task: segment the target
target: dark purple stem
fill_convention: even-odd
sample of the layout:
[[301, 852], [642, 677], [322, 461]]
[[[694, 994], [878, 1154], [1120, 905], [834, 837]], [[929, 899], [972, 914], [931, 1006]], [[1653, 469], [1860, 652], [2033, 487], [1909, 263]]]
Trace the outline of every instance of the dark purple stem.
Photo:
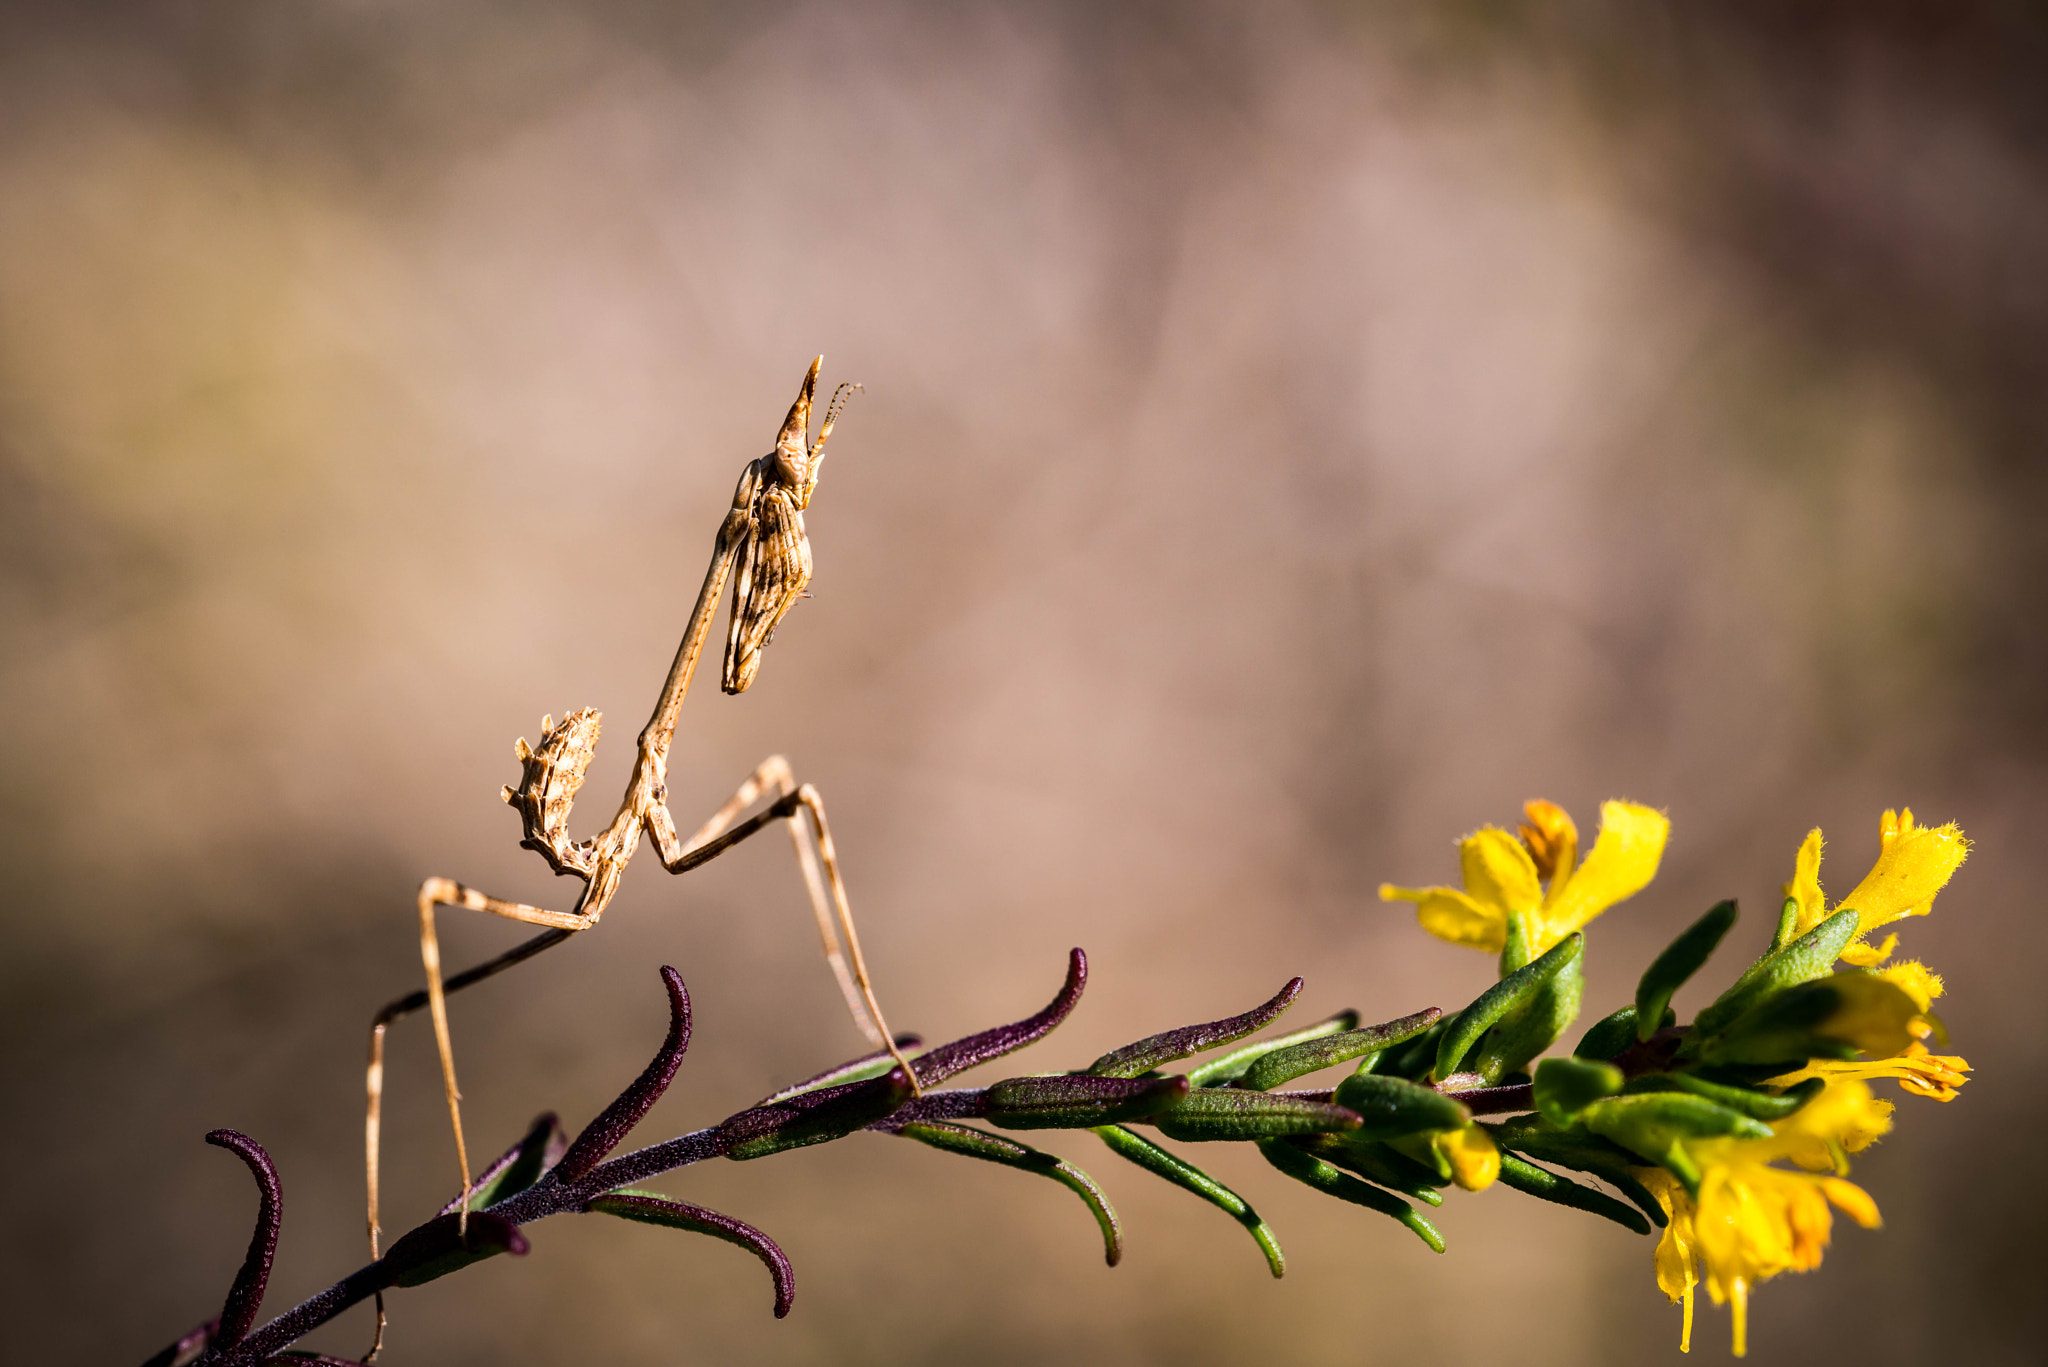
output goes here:
[[274, 1163], [258, 1142], [236, 1131], [224, 1128], [205, 1135], [205, 1143], [233, 1151], [249, 1168], [259, 1187], [259, 1211], [247, 1254], [228, 1293], [210, 1349], [215, 1352], [232, 1349], [245, 1338], [253, 1324], [263, 1298], [276, 1249], [282, 1217], [281, 1186]]
[[1685, 1034], [1685, 1028], [1673, 1026], [1661, 1029], [1652, 1035], [1649, 1040], [1631, 1044], [1611, 1061], [1629, 1078], [1649, 1073], [1663, 1072], [1668, 1068]]
[[265, 1325], [217, 1360], [217, 1367], [252, 1367], [268, 1360], [310, 1332], [391, 1284], [388, 1270], [381, 1261], [359, 1269]]
[[929, 1092], [909, 1102], [888, 1117], [869, 1127], [878, 1131], [893, 1132], [905, 1124], [973, 1118], [983, 1115], [987, 1108], [987, 1089], [949, 1089]]
[[141, 1367], [176, 1367], [176, 1364], [192, 1362], [213, 1340], [219, 1325], [218, 1319], [206, 1321], [172, 1343], [144, 1363]]
[[559, 1182], [574, 1183], [590, 1172], [612, 1151], [646, 1114], [669, 1086], [687, 1048], [691, 1032], [691, 1017], [688, 993], [679, 972], [666, 965], [659, 970], [670, 999], [671, 1025], [662, 1047], [640, 1076], [578, 1136], [555, 1169]]
[[[472, 1191], [483, 1191], [522, 1159], [531, 1157], [540, 1171], [545, 1172], [560, 1162], [568, 1142], [555, 1112], [549, 1111], [536, 1118], [527, 1135], [479, 1172], [473, 1181]], [[445, 1216], [459, 1211], [464, 1197], [458, 1192], [437, 1213]], [[533, 1153], [538, 1145], [539, 1154]]]
[[1482, 1087], [1463, 1090], [1437, 1089], [1466, 1105], [1474, 1115], [1483, 1115], [1534, 1110], [1533, 1083], [1522, 1083], [1513, 1085]]

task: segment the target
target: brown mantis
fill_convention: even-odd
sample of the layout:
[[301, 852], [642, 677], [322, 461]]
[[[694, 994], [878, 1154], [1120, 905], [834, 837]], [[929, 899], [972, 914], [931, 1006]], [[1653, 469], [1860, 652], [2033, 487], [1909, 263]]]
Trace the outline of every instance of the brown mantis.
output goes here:
[[[750, 686], [778, 623], [809, 582], [812, 558], [802, 516], [816, 488], [824, 448], [844, 402], [857, 385], [843, 384], [833, 393], [815, 442], [807, 434], [822, 356], [813, 361], [770, 453], [747, 464], [717, 535], [710, 566], [653, 714], [640, 733], [634, 767], [618, 812], [598, 836], [576, 843], [567, 833], [568, 816], [599, 738], [600, 714], [591, 708], [570, 712], [558, 724], [546, 717], [538, 747], [519, 739], [515, 751], [524, 768], [520, 783], [501, 794], [523, 818], [523, 846], [540, 854], [556, 874], [582, 878], [585, 890], [566, 913], [499, 899], [445, 878], [427, 878], [417, 895], [425, 989], [389, 1003], [372, 1021], [366, 1084], [367, 1222], [373, 1259], [379, 1243], [379, 1150], [385, 1033], [392, 1022], [430, 1007], [462, 1182], [461, 1217], [466, 1225], [471, 1184], [445, 999], [598, 924], [645, 832], [668, 872], [682, 874], [720, 855], [777, 820], [786, 821], [827, 957], [858, 1027], [916, 1078], [887, 1028], [866, 971], [822, 801], [811, 784], [798, 785], [780, 754], [765, 760], [687, 842], [680, 840], [667, 804], [666, 766], [677, 718], [728, 578], [734, 589], [721, 679], [723, 691], [735, 695]], [[543, 933], [484, 963], [443, 980], [434, 908], [457, 905], [545, 928]], [[737, 817], [767, 793], [771, 804], [735, 825]], [[378, 1339], [384, 1325], [380, 1295]]]

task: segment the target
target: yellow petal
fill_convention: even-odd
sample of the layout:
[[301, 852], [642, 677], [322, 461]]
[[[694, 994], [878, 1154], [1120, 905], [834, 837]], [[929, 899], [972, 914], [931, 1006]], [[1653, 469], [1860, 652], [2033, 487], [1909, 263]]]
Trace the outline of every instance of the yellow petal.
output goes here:
[[1694, 1290], [1698, 1283], [1692, 1203], [1684, 1189], [1666, 1169], [1636, 1169], [1636, 1174], [1665, 1210], [1667, 1220], [1654, 1255], [1654, 1263], [1658, 1285], [1671, 1301], [1683, 1304], [1683, 1314], [1680, 1350], [1689, 1354], [1694, 1305]]
[[1549, 882], [1553, 893], [1560, 891], [1575, 867], [1578, 844], [1578, 831], [1571, 817], [1560, 806], [1540, 799], [1525, 802], [1526, 821], [1519, 826], [1519, 835], [1529, 850], [1540, 876]]
[[1528, 912], [1540, 906], [1542, 895], [1537, 869], [1529, 853], [1516, 837], [1496, 827], [1484, 827], [1460, 841], [1461, 868], [1466, 892], [1479, 903], [1498, 908], [1504, 915]]
[[1862, 1188], [1839, 1178], [1823, 1179], [1822, 1188], [1831, 1202], [1865, 1229], [1879, 1228], [1882, 1223], [1881, 1216], [1872, 1198]]
[[1475, 947], [1498, 954], [1505, 945], [1506, 917], [1497, 909], [1482, 905], [1460, 891], [1442, 887], [1411, 889], [1383, 883], [1378, 892], [1382, 900], [1407, 900], [1418, 904], [1418, 922], [1426, 931], [1452, 943]]
[[1669, 820], [1661, 813], [1646, 806], [1611, 800], [1602, 804], [1602, 827], [1590, 852], [1545, 914], [1535, 952], [1545, 951], [1610, 907], [1641, 890], [1654, 878], [1669, 832]]
[[1968, 855], [1968, 842], [1955, 822], [1936, 828], [1916, 827], [1909, 809], [1900, 815], [1887, 811], [1881, 823], [1882, 850], [1874, 868], [1861, 884], [1838, 904], [1858, 911], [1859, 932], [1866, 932], [1905, 916], [1928, 914], [1934, 897]]
[[[1821, 1146], [1838, 1145], [1848, 1153], [1860, 1152], [1892, 1129], [1892, 1104], [1876, 1099], [1865, 1081], [1855, 1075], [1844, 1076], [1831, 1069], [1813, 1074], [1830, 1078], [1820, 1095], [1786, 1119], [1771, 1126], [1780, 1139], [1795, 1141], [1802, 1138], [1818, 1141]], [[1791, 1148], [1795, 1160], [1803, 1156], [1795, 1143]], [[1764, 1140], [1765, 1151], [1774, 1151], [1778, 1146]], [[1816, 1168], [1832, 1165], [1822, 1161]], [[1823, 1068], [1835, 1061], [1824, 1061]]]
[[1904, 1052], [1914, 1041], [1910, 1026], [1924, 1007], [1917, 1005], [1911, 995], [1896, 984], [1880, 976], [1858, 973], [1839, 973], [1824, 980], [1836, 993], [1838, 1003], [1829, 1016], [1813, 1027], [1817, 1034], [1852, 1045], [1876, 1058], [1889, 1058]]
[[1941, 996], [1944, 990], [1943, 980], [1918, 961], [1906, 961], [1877, 971], [1876, 976], [1898, 986], [1912, 997], [1922, 1012], [1927, 1011], [1933, 1000]]
[[[1908, 1092], [1942, 1102], [1953, 1100], [1959, 1087], [1967, 1083], [1970, 1066], [1961, 1056], [1931, 1056], [1925, 1045], [1916, 1041], [1900, 1054], [1888, 1058], [1859, 1061], [1816, 1060], [1796, 1072], [1770, 1079], [1770, 1085], [1786, 1087], [1811, 1077], [1825, 1077], [1832, 1083], [1822, 1100], [1847, 1082], [1890, 1077]], [[1863, 1120], [1876, 1129], [1858, 1127], [1840, 1134], [1839, 1139], [1846, 1151], [1854, 1152], [1883, 1134], [1889, 1127], [1888, 1103], [1875, 1102]], [[1794, 1115], [1813, 1109], [1818, 1100]]]
[[1802, 935], [1826, 917], [1825, 903], [1818, 877], [1824, 843], [1821, 828], [1815, 827], [1806, 837], [1797, 853], [1793, 880], [1785, 888], [1785, 895], [1797, 904], [1795, 932]]
[[1883, 962], [1896, 949], [1899, 937], [1895, 934], [1890, 934], [1879, 944], [1874, 946], [1865, 941], [1854, 941], [1845, 946], [1839, 957], [1845, 962], [1858, 967], [1873, 967]]
[[1489, 1186], [1498, 1178], [1501, 1165], [1499, 1151], [1489, 1134], [1477, 1125], [1468, 1124], [1460, 1128], [1439, 1132], [1434, 1138], [1433, 1145], [1449, 1164], [1455, 1182], [1461, 1189], [1477, 1192]]

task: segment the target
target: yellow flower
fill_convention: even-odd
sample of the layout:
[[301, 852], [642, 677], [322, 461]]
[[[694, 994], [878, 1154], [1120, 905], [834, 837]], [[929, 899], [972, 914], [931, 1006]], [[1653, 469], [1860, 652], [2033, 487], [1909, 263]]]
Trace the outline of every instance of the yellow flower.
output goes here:
[[1439, 1132], [1432, 1137], [1432, 1146], [1449, 1166], [1456, 1184], [1462, 1189], [1475, 1192], [1490, 1186], [1498, 1177], [1501, 1165], [1499, 1151], [1489, 1133], [1477, 1125], [1469, 1124], [1462, 1127]]
[[1789, 1086], [1815, 1076], [1832, 1080], [1869, 1080], [1887, 1077], [1897, 1080], [1902, 1090], [1941, 1102], [1953, 1101], [1959, 1088], [1967, 1082], [1970, 1066], [1962, 1056], [1933, 1056], [1924, 1043], [1915, 1041], [1902, 1053], [1893, 1057], [1866, 1061], [1841, 1061], [1815, 1060], [1799, 1071], [1771, 1080], [1771, 1086]]
[[[1879, 962], [1889, 953], [1890, 940], [1883, 947], [1871, 947], [1860, 939], [1876, 928], [1908, 916], [1927, 915], [1934, 898], [1967, 856], [1969, 844], [1956, 822], [1933, 828], [1918, 826], [1909, 808], [1900, 812], [1886, 811], [1881, 820], [1881, 852], [1872, 870], [1833, 910], [1853, 908], [1858, 912], [1858, 942], [1843, 952], [1843, 959], [1865, 966]], [[1794, 930], [1797, 935], [1812, 929], [1829, 915], [1818, 877], [1823, 845], [1822, 832], [1816, 827], [1805, 839], [1796, 857], [1794, 878], [1786, 888], [1786, 896], [1796, 903]]]
[[[1773, 1126], [1774, 1137], [1760, 1140], [1719, 1139], [1694, 1142], [1687, 1150], [1701, 1172], [1697, 1198], [1663, 1168], [1638, 1173], [1666, 1211], [1669, 1219], [1655, 1255], [1658, 1284], [1669, 1298], [1684, 1305], [1681, 1351], [1689, 1351], [1694, 1288], [1703, 1280], [1716, 1304], [1733, 1305], [1733, 1354], [1745, 1355], [1747, 1299], [1751, 1287], [1784, 1271], [1808, 1271], [1820, 1264], [1832, 1230], [1831, 1204], [1868, 1229], [1881, 1223], [1877, 1207], [1864, 1190], [1826, 1170], [1846, 1170], [1842, 1154], [1864, 1148], [1889, 1128], [1889, 1105], [1873, 1100], [1863, 1082], [1835, 1082], [1799, 1112]], [[1770, 1165], [1778, 1158], [1791, 1158], [1811, 1171], [1795, 1172]]]
[[[1853, 908], [1858, 912], [1859, 938], [1844, 948], [1841, 958], [1850, 964], [1875, 970], [1874, 975], [1902, 989], [1924, 1014], [1945, 991], [1941, 977], [1916, 960], [1880, 966], [1897, 948], [1898, 936], [1892, 933], [1875, 946], [1863, 937], [1873, 929], [1904, 917], [1928, 914], [1935, 895], [1967, 857], [1969, 843], [1955, 822], [1936, 828], [1918, 826], [1909, 808], [1900, 812], [1886, 811], [1881, 820], [1881, 853], [1870, 874], [1834, 909]], [[1815, 1061], [1802, 1070], [1773, 1080], [1779, 1086], [1818, 1076], [1836, 1080], [1894, 1078], [1908, 1092], [1946, 1103], [1967, 1080], [1968, 1062], [1959, 1056], [1934, 1056], [1918, 1039], [1892, 1056], [1869, 1061]], [[1796, 859], [1794, 878], [1784, 891], [1795, 904], [1794, 930], [1804, 934], [1829, 914], [1818, 878], [1823, 839], [1817, 828], [1806, 837]], [[1924, 1020], [1915, 1020], [1912, 1031], [1924, 1038], [1933, 1028]]]
[[1497, 827], [1486, 826], [1459, 841], [1463, 891], [1446, 887], [1406, 888], [1385, 884], [1378, 890], [1381, 899], [1416, 902], [1421, 926], [1449, 942], [1499, 952], [1505, 947], [1511, 922], [1522, 925], [1531, 957], [1544, 952], [1612, 906], [1637, 893], [1654, 878], [1668, 836], [1669, 820], [1654, 809], [1613, 799], [1603, 804], [1601, 830], [1582, 864], [1577, 862], [1578, 832], [1569, 815], [1553, 804], [1538, 800], [1524, 805], [1528, 819], [1517, 836]]

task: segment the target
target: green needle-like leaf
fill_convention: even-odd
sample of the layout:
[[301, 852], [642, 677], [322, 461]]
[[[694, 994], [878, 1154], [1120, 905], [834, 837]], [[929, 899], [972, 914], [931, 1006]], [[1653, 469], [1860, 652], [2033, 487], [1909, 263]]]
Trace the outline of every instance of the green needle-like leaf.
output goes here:
[[1085, 1071], [1096, 1076], [1133, 1079], [1170, 1062], [1197, 1054], [1244, 1037], [1264, 1028], [1288, 1009], [1299, 994], [1304, 982], [1298, 976], [1285, 985], [1273, 998], [1246, 1013], [1205, 1024], [1175, 1028], [1122, 1047], [1100, 1057]]
[[1188, 1142], [1239, 1141], [1358, 1129], [1361, 1117], [1343, 1106], [1281, 1095], [1230, 1088], [1193, 1089], [1170, 1107], [1144, 1117], [1169, 1138]]
[[1477, 1051], [1468, 1057], [1468, 1066], [1488, 1084], [1495, 1084], [1511, 1073], [1524, 1069], [1529, 1062], [1551, 1047], [1578, 1016], [1584, 989], [1583, 958], [1570, 958], [1527, 999], [1515, 1005], [1481, 1040]]
[[1739, 918], [1738, 905], [1733, 899], [1721, 901], [1673, 941], [1650, 965], [1642, 977], [1636, 993], [1637, 1039], [1648, 1040], [1674, 994], [1707, 960]]
[[1768, 1122], [1784, 1119], [1802, 1107], [1825, 1087], [1825, 1079], [1816, 1077], [1776, 1094], [1709, 1080], [1687, 1073], [1645, 1074], [1630, 1080], [1626, 1090], [1631, 1094], [1656, 1091], [1681, 1091], [1706, 1098], [1755, 1119]]
[[1432, 1224], [1404, 1200], [1390, 1192], [1354, 1177], [1285, 1140], [1265, 1140], [1258, 1143], [1259, 1150], [1273, 1166], [1289, 1176], [1321, 1192], [1390, 1216], [1411, 1230], [1435, 1251], [1441, 1253], [1445, 1246], [1441, 1236]]
[[1680, 1053], [1684, 1057], [1697, 1052], [1706, 1040], [1770, 996], [1829, 973], [1844, 946], [1858, 931], [1858, 917], [1853, 909], [1844, 909], [1780, 948], [1767, 953], [1748, 969], [1737, 982], [1697, 1016]]
[[1582, 1130], [1559, 1131], [1537, 1116], [1524, 1116], [1497, 1124], [1484, 1124], [1503, 1151], [1512, 1150], [1525, 1157], [1592, 1174], [1618, 1189], [1659, 1228], [1669, 1221], [1660, 1203], [1628, 1170], [1641, 1161], [1620, 1146]]
[[1502, 1151], [1499, 1179], [1503, 1185], [1539, 1198], [1602, 1216], [1638, 1234], [1649, 1234], [1651, 1227], [1649, 1221], [1637, 1211], [1605, 1194], [1531, 1164], [1509, 1152]]
[[1004, 1129], [1092, 1128], [1103, 1124], [1154, 1117], [1175, 1107], [1189, 1094], [1185, 1077], [1175, 1076], [1145, 1079], [1119, 1079], [1082, 1074], [1037, 1076], [1006, 1079], [987, 1088], [984, 1117]]
[[1546, 953], [1492, 985], [1457, 1017], [1440, 1038], [1433, 1071], [1438, 1078], [1450, 1076], [1482, 1036], [1512, 1010], [1532, 1000], [1540, 990], [1567, 967], [1577, 962], [1583, 952], [1584, 934], [1575, 932]]
[[1401, 1194], [1433, 1206], [1440, 1206], [1444, 1200], [1437, 1187], [1443, 1180], [1436, 1173], [1381, 1142], [1359, 1140], [1349, 1135], [1326, 1135], [1300, 1138], [1292, 1141], [1299, 1147], [1315, 1156]]
[[1471, 1118], [1467, 1106], [1429, 1087], [1401, 1078], [1375, 1074], [1356, 1073], [1344, 1079], [1333, 1096], [1336, 1104], [1359, 1114], [1361, 1123], [1354, 1132], [1357, 1138], [1381, 1140], [1436, 1130], [1460, 1127]]
[[1087, 1173], [1052, 1154], [1039, 1151], [1005, 1137], [949, 1122], [914, 1122], [898, 1128], [895, 1133], [942, 1150], [1043, 1175], [1068, 1187], [1081, 1198], [1097, 1221], [1104, 1239], [1106, 1263], [1116, 1267], [1122, 1255], [1120, 1222], [1102, 1190]]
[[1359, 1026], [1360, 1016], [1356, 1010], [1345, 1010], [1312, 1026], [1280, 1036], [1246, 1045], [1190, 1070], [1187, 1074], [1192, 1087], [1210, 1087], [1241, 1078], [1253, 1062], [1271, 1052], [1301, 1043], [1352, 1030]]
[[1263, 1253], [1275, 1279], [1284, 1276], [1286, 1261], [1274, 1234], [1253, 1208], [1234, 1192], [1190, 1164], [1127, 1128], [1111, 1125], [1092, 1130], [1116, 1154], [1171, 1183], [1192, 1192], [1232, 1216], [1251, 1233]]
[[1268, 1052], [1252, 1062], [1243, 1075], [1242, 1086], [1253, 1091], [1265, 1091], [1321, 1069], [1406, 1042], [1430, 1029], [1443, 1015], [1439, 1008], [1430, 1008], [1398, 1020], [1379, 1025], [1327, 1035]]
[[1708, 1099], [1686, 1093], [1660, 1092], [1606, 1098], [1587, 1107], [1580, 1115], [1580, 1122], [1590, 1132], [1603, 1136], [1651, 1162], [1668, 1164], [1668, 1154], [1679, 1141], [1728, 1135], [1754, 1139], [1769, 1138], [1772, 1132], [1767, 1125]]
[[1798, 905], [1796, 899], [1787, 897], [1782, 904], [1771, 947], [1774, 951], [1789, 943], [1793, 937], [1797, 919]]

